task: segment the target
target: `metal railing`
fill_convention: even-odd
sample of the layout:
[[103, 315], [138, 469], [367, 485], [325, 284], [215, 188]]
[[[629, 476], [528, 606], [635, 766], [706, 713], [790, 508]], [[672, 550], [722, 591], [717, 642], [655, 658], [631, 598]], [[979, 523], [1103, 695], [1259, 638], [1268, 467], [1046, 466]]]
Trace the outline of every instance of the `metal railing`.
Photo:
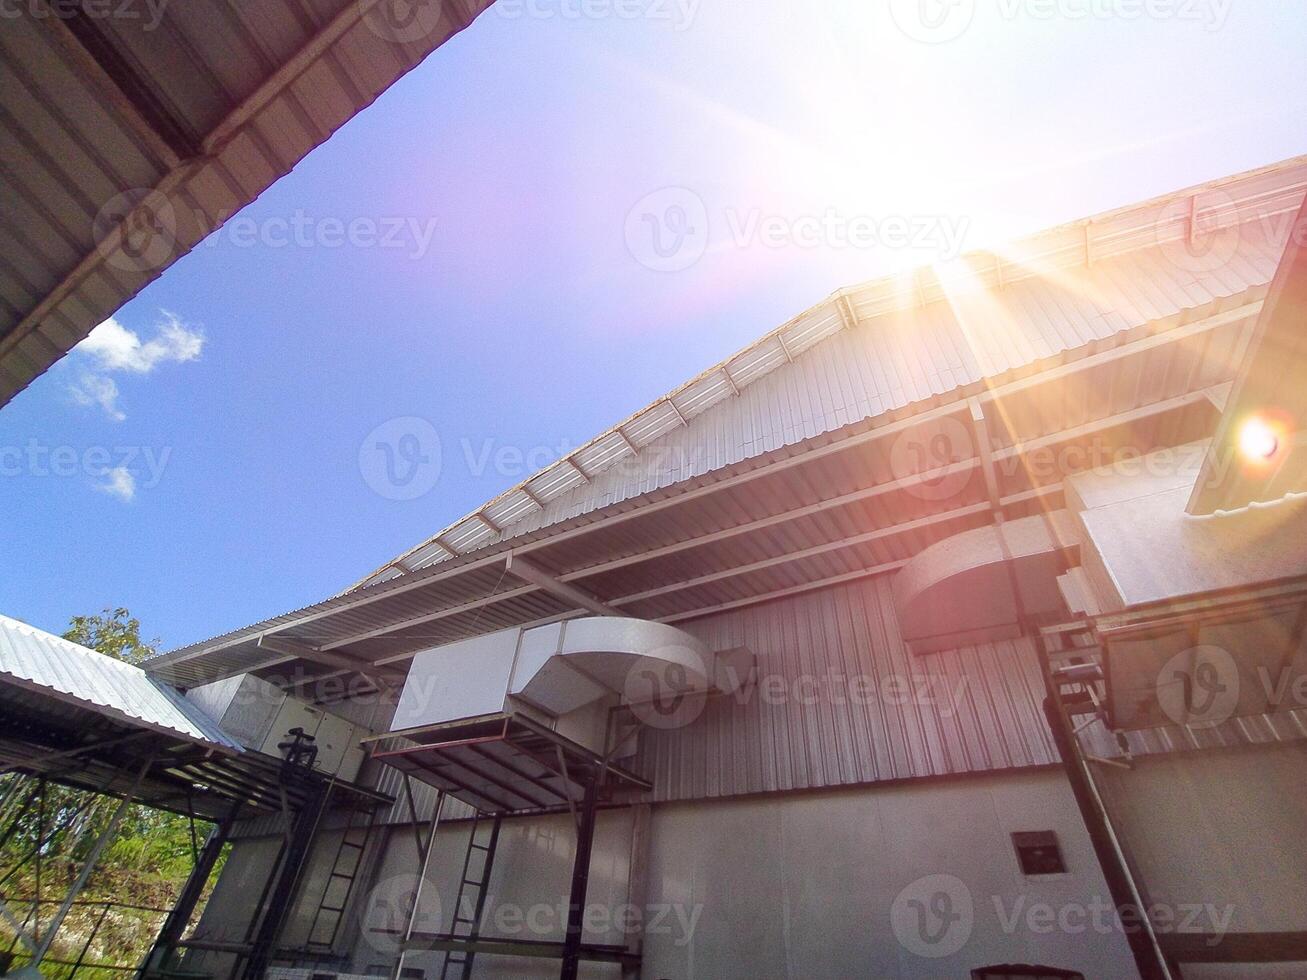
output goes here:
[[[72, 980], [75, 976], [87, 980], [112, 980], [136, 973], [169, 911], [165, 908], [106, 900], [80, 900], [74, 902], [53, 949], [42, 962], [42, 972], [50, 980]], [[6, 971], [18, 969], [30, 961], [31, 954], [9, 922], [0, 921], [0, 966], [7, 959]], [[27, 909], [21, 920], [23, 930], [29, 930], [39, 907], [60, 905], [59, 900], [0, 896], [14, 913]], [[110, 940], [112, 947], [94, 945], [107, 923], [119, 933]], [[95, 955], [112, 956], [114, 960], [94, 959]], [[136, 928], [123, 930], [128, 919]]]

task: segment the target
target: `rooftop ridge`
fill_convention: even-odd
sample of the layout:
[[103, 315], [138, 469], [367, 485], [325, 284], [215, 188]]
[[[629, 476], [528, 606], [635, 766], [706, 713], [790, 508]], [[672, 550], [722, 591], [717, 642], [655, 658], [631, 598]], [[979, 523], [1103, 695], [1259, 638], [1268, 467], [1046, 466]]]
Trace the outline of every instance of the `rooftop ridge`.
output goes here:
[[[380, 583], [448, 559], [475, 552], [502, 538], [511, 526], [577, 486], [586, 483], [713, 407], [721, 398], [733, 396], [832, 335], [889, 314], [917, 308], [945, 299], [940, 266], [928, 264], [841, 288], [665, 394], [374, 570], [338, 595]], [[1002, 244], [967, 252], [946, 266], [969, 274], [974, 288], [1004, 287], [1049, 269], [1083, 265], [1174, 241], [1191, 233], [1203, 210], [1202, 194], [1259, 186], [1263, 177], [1296, 177], [1261, 189], [1243, 199], [1227, 194], [1244, 216], [1248, 205], [1307, 190], [1307, 155], [1302, 155], [1047, 228]], [[880, 297], [875, 313], [860, 317], [850, 297], [866, 292], [888, 293], [889, 303]], [[1188, 201], [1188, 207], [1166, 214], [1177, 201]], [[949, 279], [949, 290], [968, 288], [954, 279]], [[802, 335], [786, 338], [797, 327], [803, 327]], [[1092, 234], [1094, 226], [1105, 229], [1099, 237]], [[1219, 201], [1214, 213], [1229, 205]], [[1148, 218], [1141, 225], [1130, 218]]]

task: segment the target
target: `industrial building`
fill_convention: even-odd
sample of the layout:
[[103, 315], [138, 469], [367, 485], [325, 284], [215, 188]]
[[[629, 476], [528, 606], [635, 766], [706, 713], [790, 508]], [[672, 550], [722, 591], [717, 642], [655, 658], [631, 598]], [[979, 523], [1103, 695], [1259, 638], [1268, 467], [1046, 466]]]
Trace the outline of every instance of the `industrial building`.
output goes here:
[[[1307, 861], [1295, 839], [1307, 812], [1306, 694], [1307, 472], [1298, 429], [1307, 409], [1304, 157], [1073, 223], [957, 262], [843, 289], [327, 600], [147, 661], [148, 682], [201, 729], [168, 736], [166, 772], [117, 745], [120, 791], [175, 807], [202, 805], [219, 827], [141, 972], [143, 976], [448, 978], [467, 977], [1277, 978], [1307, 976]], [[59, 753], [96, 756], [102, 749], [45, 731], [31, 681], [12, 697], [34, 714], [22, 737], [58, 757], [27, 768], [67, 780]], [[195, 928], [191, 907], [224, 842], [231, 851]]]

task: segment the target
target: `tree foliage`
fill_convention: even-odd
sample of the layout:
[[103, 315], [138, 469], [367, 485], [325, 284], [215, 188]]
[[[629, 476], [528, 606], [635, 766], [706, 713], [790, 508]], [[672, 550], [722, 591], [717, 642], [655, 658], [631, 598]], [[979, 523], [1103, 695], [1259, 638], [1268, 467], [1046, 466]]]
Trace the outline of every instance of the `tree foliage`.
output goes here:
[[107, 656], [135, 664], [157, 653], [157, 640], [146, 643], [141, 640], [141, 622], [124, 607], [111, 608], [107, 607], [98, 615], [72, 617], [68, 631], [63, 634], [63, 638], [87, 647]]

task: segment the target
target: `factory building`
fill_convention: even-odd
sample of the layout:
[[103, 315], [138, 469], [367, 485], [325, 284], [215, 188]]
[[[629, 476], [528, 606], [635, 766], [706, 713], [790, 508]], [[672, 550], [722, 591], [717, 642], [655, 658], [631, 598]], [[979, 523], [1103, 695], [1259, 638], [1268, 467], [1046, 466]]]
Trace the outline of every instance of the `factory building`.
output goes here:
[[331, 598], [146, 662], [146, 672], [219, 727], [232, 758], [277, 759], [293, 796], [248, 778], [227, 797], [208, 851], [231, 849], [197, 925], [183, 908], [160, 937], [143, 973], [314, 980], [331, 977], [958, 978], [1307, 978], [1307, 860], [1295, 839], [1306, 815], [1307, 471], [1298, 432], [1307, 410], [1307, 267], [1302, 256], [1307, 159], [1295, 159], [1077, 222], [951, 264], [844, 288]]

